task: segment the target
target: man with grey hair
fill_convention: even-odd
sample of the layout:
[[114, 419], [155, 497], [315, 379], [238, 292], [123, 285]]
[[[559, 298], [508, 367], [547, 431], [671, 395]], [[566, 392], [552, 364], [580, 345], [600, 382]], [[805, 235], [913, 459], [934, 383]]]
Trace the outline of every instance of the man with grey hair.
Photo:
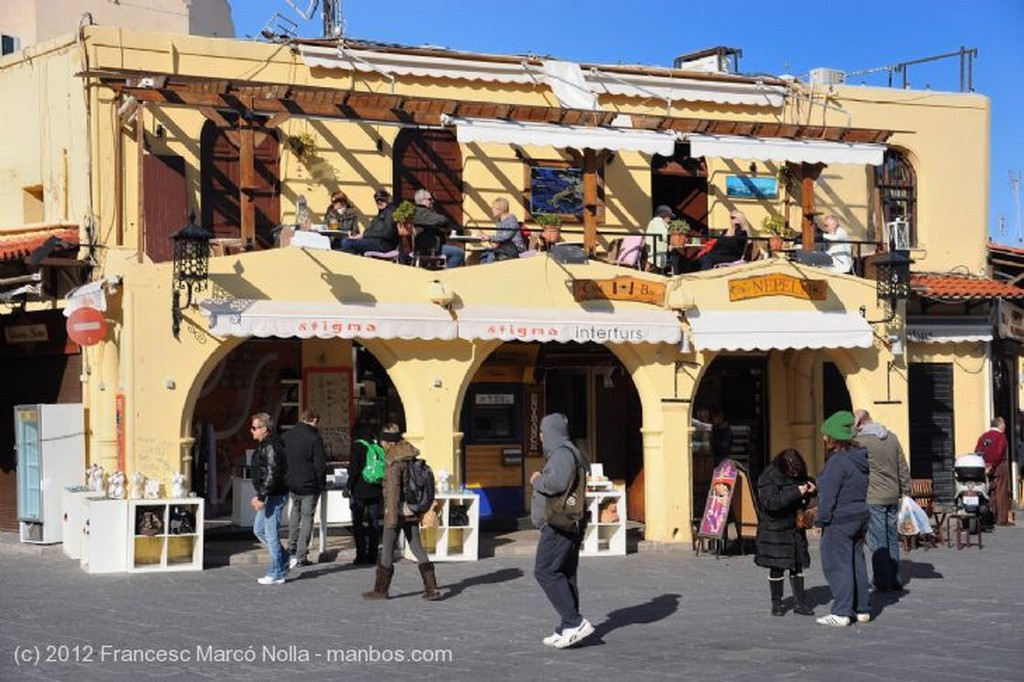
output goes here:
[[491, 204], [492, 215], [496, 223], [496, 232], [488, 241], [489, 248], [481, 254], [481, 263], [491, 263], [497, 260], [505, 260], [518, 258], [521, 253], [526, 250], [526, 245], [522, 235], [518, 219], [511, 214], [508, 198], [498, 197]]
[[832, 261], [830, 269], [838, 273], [851, 273], [853, 263], [848, 233], [835, 215], [829, 214], [823, 219], [822, 228], [822, 238], [829, 243], [825, 252], [830, 256]]
[[463, 265], [465, 260], [465, 254], [463, 250], [445, 243], [452, 231], [458, 231], [457, 227], [446, 217], [434, 209], [435, 200], [429, 190], [421, 188], [414, 193], [414, 202], [417, 207], [412, 221], [417, 230], [414, 246], [416, 252], [422, 254], [432, 251], [432, 255], [442, 254], [445, 258], [445, 267], [457, 267]]
[[872, 560], [872, 578], [876, 591], [899, 591], [902, 587], [899, 578], [899, 541], [897, 521], [902, 497], [911, 493], [910, 471], [905, 456], [898, 438], [883, 425], [873, 420], [867, 410], [859, 409], [854, 412], [855, 418], [854, 428], [857, 442], [868, 451], [869, 475], [866, 501], [870, 512], [867, 541]]
[[290, 557], [280, 541], [281, 514], [288, 495], [287, 479], [288, 463], [283, 442], [273, 430], [273, 423], [268, 413], [262, 412], [251, 415], [251, 434], [257, 444], [252, 461], [252, 483], [256, 493], [251, 500], [251, 504], [256, 513], [253, 530], [260, 543], [267, 547], [270, 557], [270, 565], [266, 575], [257, 580], [262, 585], [272, 585], [283, 584], [289, 568]]

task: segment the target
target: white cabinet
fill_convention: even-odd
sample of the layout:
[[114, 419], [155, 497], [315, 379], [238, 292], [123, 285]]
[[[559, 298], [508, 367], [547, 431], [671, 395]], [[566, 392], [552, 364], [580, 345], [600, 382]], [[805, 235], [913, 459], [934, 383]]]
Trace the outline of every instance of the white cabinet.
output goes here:
[[81, 568], [90, 573], [101, 573], [122, 572], [126, 570], [128, 531], [128, 501], [108, 498], [86, 498], [80, 561]]
[[84, 528], [87, 515], [86, 508], [86, 499], [102, 498], [104, 494], [89, 490], [64, 490], [63, 495], [63, 511], [62, 550], [65, 555], [73, 559], [80, 559], [84, 535]]
[[136, 499], [128, 501], [127, 518], [132, 539], [127, 544], [127, 571], [149, 571], [203, 570], [203, 524], [204, 500], [200, 498], [179, 498], [175, 499]]
[[[624, 490], [609, 489], [599, 490], [588, 490], [586, 494], [587, 507], [590, 513], [590, 521], [585, 532], [581, 549], [581, 556], [626, 555], [626, 532], [625, 521], [626, 511]], [[612, 504], [615, 506], [614, 521], [610, 520]], [[605, 521], [601, 521], [603, 510], [605, 514]]]
[[[434, 509], [438, 512], [439, 527], [421, 528], [421, 540], [430, 561], [477, 561], [479, 551], [479, 499], [476, 494], [469, 492], [461, 493], [440, 493], [436, 495]], [[412, 555], [407, 546], [404, 554], [406, 558], [413, 559]]]

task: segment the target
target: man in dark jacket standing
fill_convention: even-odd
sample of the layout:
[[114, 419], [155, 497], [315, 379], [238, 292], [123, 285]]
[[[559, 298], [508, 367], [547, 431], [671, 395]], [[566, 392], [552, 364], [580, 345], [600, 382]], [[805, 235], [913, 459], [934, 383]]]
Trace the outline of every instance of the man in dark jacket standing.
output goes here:
[[317, 427], [320, 419], [319, 411], [307, 409], [302, 414], [301, 421], [283, 436], [288, 465], [288, 485], [291, 501], [289, 521], [288, 550], [291, 555], [289, 568], [310, 565], [308, 550], [312, 532], [314, 511], [326, 482], [326, 457], [324, 444]]
[[530, 482], [534, 489], [531, 516], [534, 525], [541, 530], [535, 561], [534, 576], [560, 617], [560, 623], [553, 634], [543, 639], [545, 645], [560, 648], [573, 646], [594, 632], [592, 624], [581, 615], [577, 575], [580, 548], [586, 519], [581, 520], [579, 532], [569, 533], [556, 529], [547, 522], [553, 502], [560, 499], [573, 484], [578, 466], [589, 472], [589, 464], [570, 439], [567, 416], [560, 413], [552, 413], [541, 419], [540, 432], [545, 461], [542, 471], [532, 473]]
[[883, 425], [872, 420], [868, 410], [855, 410], [857, 442], [868, 450], [869, 478], [866, 499], [870, 514], [867, 542], [872, 559], [872, 573], [875, 589], [879, 591], [899, 591], [902, 587], [899, 578], [900, 555], [899, 551], [898, 518], [902, 496], [911, 494], [911, 484], [908, 464], [898, 438]]
[[853, 441], [855, 416], [849, 411], [839, 411], [830, 416], [821, 427], [826, 453], [826, 464], [817, 481], [819, 493], [819, 509], [815, 525], [822, 528], [820, 548], [822, 570], [833, 594], [832, 613], [816, 620], [820, 625], [831, 627], [847, 627], [855, 618], [858, 623], [870, 622], [869, 587], [864, 549], [869, 515], [866, 499], [868, 483], [868, 451]]
[[378, 211], [377, 215], [373, 218], [364, 233], [362, 238], [346, 238], [342, 240], [339, 249], [343, 252], [358, 255], [362, 255], [370, 251], [387, 252], [398, 248], [399, 237], [393, 216], [393, 208], [390, 195], [385, 189], [379, 189], [374, 193], [374, 198]]
[[373, 443], [373, 430], [365, 424], [357, 424], [353, 431], [353, 439], [348, 466], [347, 490], [349, 494], [353, 536], [356, 547], [356, 556], [353, 563], [357, 565], [373, 565], [377, 563], [380, 532], [381, 507], [383, 491], [381, 482], [369, 483], [363, 477], [363, 471], [366, 464], [368, 447]]
[[258, 442], [252, 461], [252, 483], [256, 493], [250, 502], [256, 513], [254, 523], [254, 533], [261, 543], [267, 547], [270, 557], [270, 565], [266, 575], [257, 580], [262, 585], [284, 584], [290, 557], [281, 544], [279, 535], [281, 514], [287, 498], [287, 469], [288, 465], [283, 442], [273, 431], [273, 423], [268, 413], [256, 413], [251, 418], [251, 435]]

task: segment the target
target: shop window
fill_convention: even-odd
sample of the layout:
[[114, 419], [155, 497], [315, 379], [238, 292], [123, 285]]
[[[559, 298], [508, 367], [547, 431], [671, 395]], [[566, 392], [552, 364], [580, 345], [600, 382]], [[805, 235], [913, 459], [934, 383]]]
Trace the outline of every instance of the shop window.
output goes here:
[[44, 189], [42, 185], [23, 188], [23, 223], [42, 223], [45, 219], [44, 196]]
[[885, 152], [883, 164], [875, 169], [875, 182], [882, 210], [883, 222], [888, 223], [900, 218], [907, 220], [910, 226], [910, 246], [918, 246], [919, 234], [916, 212], [916, 174], [905, 154], [895, 149], [890, 149]]

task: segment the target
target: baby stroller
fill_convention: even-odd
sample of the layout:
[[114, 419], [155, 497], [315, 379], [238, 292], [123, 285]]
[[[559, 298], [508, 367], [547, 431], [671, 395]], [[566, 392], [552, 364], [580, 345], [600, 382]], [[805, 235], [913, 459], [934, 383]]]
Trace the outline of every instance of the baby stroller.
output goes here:
[[[989, 487], [983, 457], [974, 452], [955, 459], [954, 466], [955, 506], [957, 513], [970, 516], [968, 532], [990, 531], [994, 525], [994, 516], [989, 506]], [[974, 525], [980, 523], [980, 529]]]

